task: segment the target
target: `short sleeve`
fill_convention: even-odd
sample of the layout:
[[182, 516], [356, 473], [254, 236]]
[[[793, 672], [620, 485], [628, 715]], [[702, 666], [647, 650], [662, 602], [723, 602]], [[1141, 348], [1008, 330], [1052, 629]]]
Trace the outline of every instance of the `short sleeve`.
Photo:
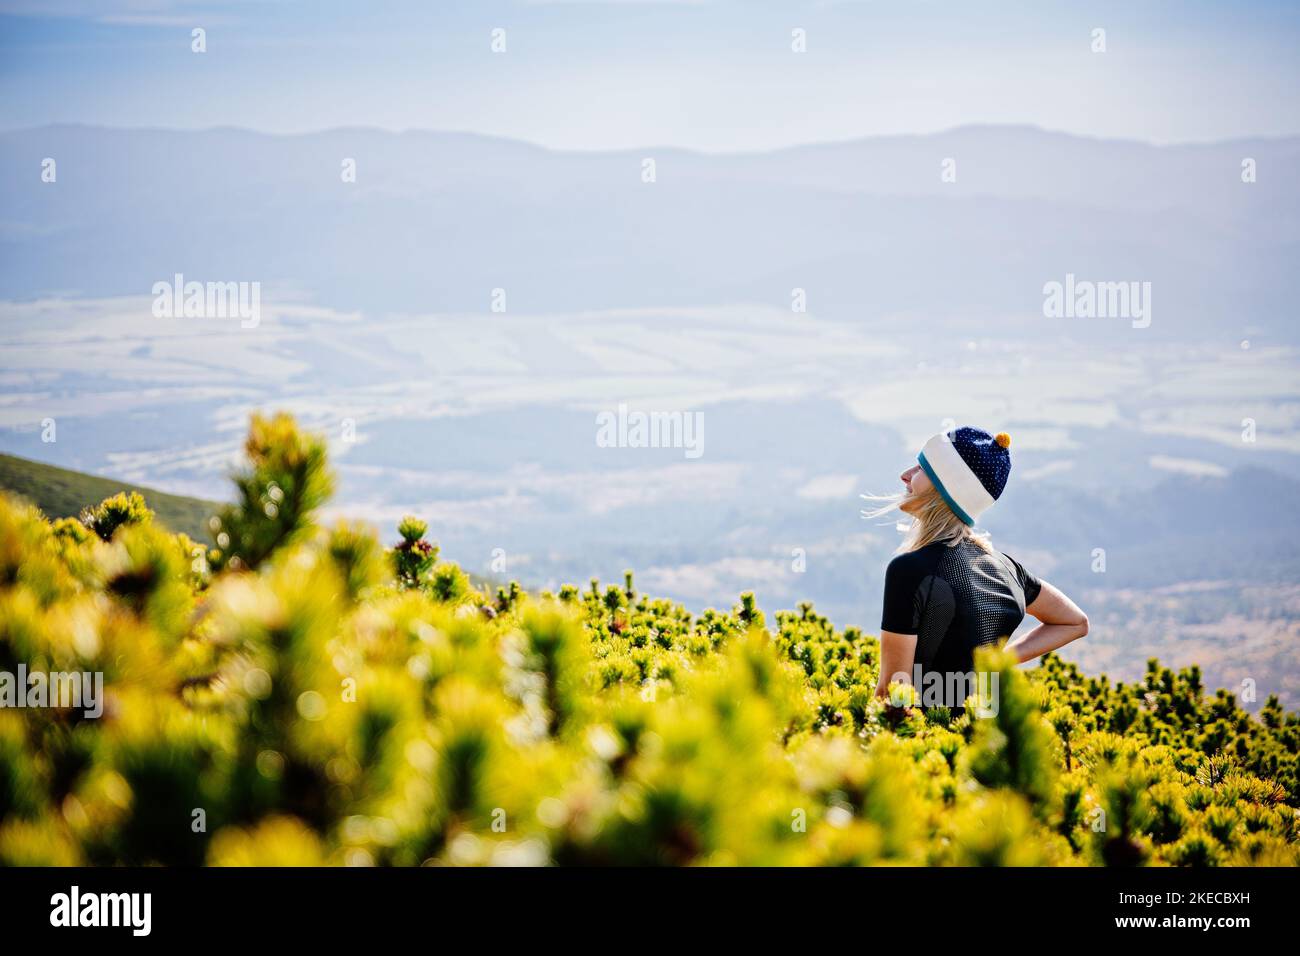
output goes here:
[[1042, 584], [1040, 580], [1009, 555], [1004, 553], [1004, 557], [1010, 562], [1011, 567], [1024, 594], [1024, 599], [1026, 607], [1033, 603], [1041, 592]]
[[915, 611], [915, 598], [917, 583], [913, 562], [908, 560], [911, 555], [899, 555], [892, 560], [886, 569], [881, 627], [885, 631], [907, 635], [918, 633]]

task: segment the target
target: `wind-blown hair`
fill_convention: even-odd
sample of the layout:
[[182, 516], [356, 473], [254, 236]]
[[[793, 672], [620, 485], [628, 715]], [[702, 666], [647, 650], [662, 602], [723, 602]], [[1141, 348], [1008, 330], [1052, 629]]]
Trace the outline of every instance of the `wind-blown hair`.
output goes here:
[[911, 552], [941, 540], [952, 547], [968, 539], [990, 553], [993, 549], [987, 534], [978, 534], [955, 514], [935, 488], [931, 486], [913, 499], [917, 503], [911, 513], [901, 511], [899, 505], [907, 496], [902, 493], [888, 496], [862, 495], [865, 500], [877, 503], [877, 507], [863, 510], [863, 518], [872, 519], [897, 513], [900, 517], [898, 525], [904, 532], [904, 538], [896, 553]]

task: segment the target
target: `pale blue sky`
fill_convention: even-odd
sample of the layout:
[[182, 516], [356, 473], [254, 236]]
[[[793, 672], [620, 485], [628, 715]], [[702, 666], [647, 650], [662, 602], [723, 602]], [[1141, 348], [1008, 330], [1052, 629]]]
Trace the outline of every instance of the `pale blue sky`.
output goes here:
[[[1300, 3], [1265, 0], [1242, 3], [1157, 0], [1086, 3], [1046, 0], [1004, 3], [850, 0], [434, 0], [430, 2], [309, 0], [0, 0], [0, 129], [64, 122], [185, 128], [231, 124], [276, 133], [344, 126], [457, 129], [515, 137], [555, 147], [589, 149], [668, 145], [710, 150], [753, 149], [888, 133], [928, 132], [970, 123], [1029, 123], [1086, 135], [1178, 142], [1300, 133]], [[190, 29], [206, 28], [208, 53], [190, 53]], [[791, 52], [791, 30], [806, 29], [808, 53]], [[491, 30], [505, 28], [507, 53], [490, 52]], [[1091, 30], [1106, 29], [1107, 53], [1091, 52]]]

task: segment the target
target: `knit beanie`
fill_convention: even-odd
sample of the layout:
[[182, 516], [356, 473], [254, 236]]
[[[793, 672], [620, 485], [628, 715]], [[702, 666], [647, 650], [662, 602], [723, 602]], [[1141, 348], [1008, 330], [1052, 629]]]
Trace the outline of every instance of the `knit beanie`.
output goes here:
[[919, 464], [953, 512], [967, 525], [972, 525], [1002, 494], [1010, 474], [1011, 464], [1009, 452], [1010, 436], [1005, 432], [994, 435], [975, 427], [959, 427], [949, 432], [939, 434], [927, 441], [918, 457]]

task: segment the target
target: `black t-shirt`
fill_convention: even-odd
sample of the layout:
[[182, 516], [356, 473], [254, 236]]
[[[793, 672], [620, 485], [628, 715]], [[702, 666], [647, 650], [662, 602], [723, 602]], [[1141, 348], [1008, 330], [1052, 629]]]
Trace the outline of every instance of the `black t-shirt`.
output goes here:
[[[953, 546], [941, 541], [895, 557], [886, 570], [881, 630], [918, 636], [915, 661], [920, 666], [923, 680], [926, 672], [938, 672], [942, 679], [972, 673], [974, 649], [1009, 637], [1025, 617], [1025, 608], [1037, 598], [1042, 583], [1008, 555], [988, 551], [967, 538]], [[944, 701], [947, 706], [958, 707], [962, 700]]]

